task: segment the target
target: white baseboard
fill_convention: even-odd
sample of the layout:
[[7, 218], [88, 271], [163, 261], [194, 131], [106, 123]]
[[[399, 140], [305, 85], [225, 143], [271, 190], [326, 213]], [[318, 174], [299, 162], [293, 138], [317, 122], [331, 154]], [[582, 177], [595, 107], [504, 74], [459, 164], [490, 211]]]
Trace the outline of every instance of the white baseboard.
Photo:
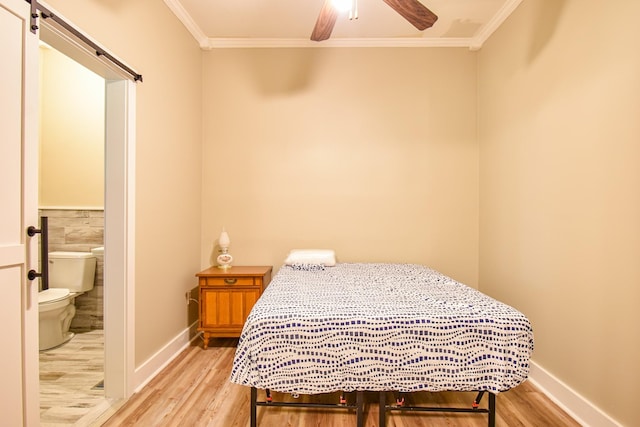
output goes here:
[[[199, 334], [195, 333], [197, 326], [197, 322], [194, 322], [191, 326], [182, 331], [162, 348], [140, 366], [135, 369], [134, 376], [134, 380], [135, 392], [137, 393], [176, 357], [185, 349], [190, 345], [191, 341], [198, 338]], [[193, 335], [193, 338], [188, 338]]]
[[589, 401], [539, 365], [532, 361], [529, 376], [529, 380], [551, 400], [559, 406], [580, 424], [585, 427], [624, 427], [617, 422]]

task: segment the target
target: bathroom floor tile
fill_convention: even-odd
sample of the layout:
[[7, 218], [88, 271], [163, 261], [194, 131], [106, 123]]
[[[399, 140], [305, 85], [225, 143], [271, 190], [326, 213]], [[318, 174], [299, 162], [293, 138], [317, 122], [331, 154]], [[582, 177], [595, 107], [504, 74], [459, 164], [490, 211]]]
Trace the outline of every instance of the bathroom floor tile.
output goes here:
[[51, 349], [40, 353], [40, 404], [41, 426], [45, 427], [64, 426], [80, 426], [91, 412], [105, 401], [103, 388], [95, 388], [104, 379], [104, 336], [102, 330], [94, 330], [89, 332], [77, 333], [72, 340], [57, 348]]

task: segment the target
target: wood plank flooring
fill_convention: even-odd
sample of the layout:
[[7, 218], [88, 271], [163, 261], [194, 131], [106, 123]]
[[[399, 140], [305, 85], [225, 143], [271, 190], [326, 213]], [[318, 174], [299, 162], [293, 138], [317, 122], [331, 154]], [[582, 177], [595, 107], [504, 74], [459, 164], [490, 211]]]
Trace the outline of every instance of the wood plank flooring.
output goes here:
[[[249, 427], [250, 389], [228, 382], [237, 340], [231, 339], [212, 339], [209, 349], [194, 345], [186, 349], [143, 389], [128, 400], [120, 409], [101, 425], [105, 427], [135, 426], [140, 427], [178, 426]], [[580, 427], [577, 423], [529, 383], [525, 382], [517, 388], [497, 396], [497, 408], [496, 425], [503, 427], [532, 427], [549, 426]], [[258, 407], [258, 427], [309, 427], [355, 427], [355, 414], [351, 411], [325, 411], [314, 409], [266, 408]], [[481, 427], [487, 425], [487, 415], [471, 414], [395, 412], [387, 416], [387, 427]], [[476, 393], [421, 393], [411, 395], [409, 404], [421, 404], [431, 406], [444, 406], [459, 405], [469, 407]], [[365, 427], [378, 427], [377, 393], [366, 393], [365, 398]], [[292, 400], [291, 395], [274, 394], [274, 400]], [[338, 395], [320, 397], [336, 403]], [[486, 395], [480, 407], [486, 407], [487, 401]], [[308, 395], [298, 399], [311, 399]], [[259, 391], [259, 400], [264, 397]]]
[[78, 427], [86, 426], [97, 418], [104, 409], [105, 404], [104, 391], [98, 386], [104, 377], [104, 336], [102, 330], [96, 330], [84, 333], [78, 333], [68, 342], [60, 347], [40, 352], [40, 414], [42, 427], [74, 426]]

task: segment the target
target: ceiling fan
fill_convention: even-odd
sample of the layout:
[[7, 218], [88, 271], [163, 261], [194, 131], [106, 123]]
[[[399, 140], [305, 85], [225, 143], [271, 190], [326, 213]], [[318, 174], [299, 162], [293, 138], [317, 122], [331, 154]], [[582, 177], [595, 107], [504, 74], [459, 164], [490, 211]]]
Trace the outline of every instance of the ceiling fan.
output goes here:
[[[438, 17], [418, 0], [382, 0], [414, 26], [421, 31], [429, 28], [437, 21]], [[325, 0], [311, 35], [311, 41], [320, 41], [328, 39], [330, 36], [338, 16], [339, 11], [335, 4], [335, 0]]]

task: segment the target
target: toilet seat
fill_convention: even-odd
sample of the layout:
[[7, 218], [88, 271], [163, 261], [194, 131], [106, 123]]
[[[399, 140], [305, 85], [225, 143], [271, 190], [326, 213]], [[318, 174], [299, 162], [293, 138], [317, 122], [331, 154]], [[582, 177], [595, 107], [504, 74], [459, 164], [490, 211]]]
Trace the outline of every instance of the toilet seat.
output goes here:
[[53, 303], [57, 301], [62, 300], [68, 297], [70, 293], [69, 289], [63, 288], [50, 288], [43, 291], [39, 292], [38, 296], [38, 300], [39, 304]]

